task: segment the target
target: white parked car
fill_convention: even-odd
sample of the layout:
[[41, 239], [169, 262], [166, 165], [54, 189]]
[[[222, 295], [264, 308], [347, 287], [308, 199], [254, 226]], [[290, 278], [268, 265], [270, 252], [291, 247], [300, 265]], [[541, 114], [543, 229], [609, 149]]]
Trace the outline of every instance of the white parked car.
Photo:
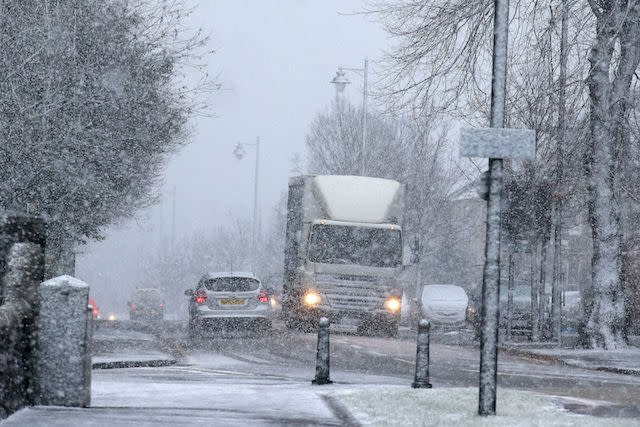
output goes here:
[[468, 296], [462, 287], [448, 284], [423, 285], [421, 296], [421, 303], [422, 313], [424, 317], [433, 323], [438, 324], [456, 325], [464, 323], [468, 304]]

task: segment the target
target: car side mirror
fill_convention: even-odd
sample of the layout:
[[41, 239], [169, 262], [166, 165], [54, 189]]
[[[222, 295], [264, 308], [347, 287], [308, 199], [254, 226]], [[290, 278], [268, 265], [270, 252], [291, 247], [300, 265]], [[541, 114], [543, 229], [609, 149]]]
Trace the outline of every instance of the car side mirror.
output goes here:
[[187, 296], [193, 296], [194, 294], [194, 290], [192, 289], [189, 289], [185, 290], [184, 294]]

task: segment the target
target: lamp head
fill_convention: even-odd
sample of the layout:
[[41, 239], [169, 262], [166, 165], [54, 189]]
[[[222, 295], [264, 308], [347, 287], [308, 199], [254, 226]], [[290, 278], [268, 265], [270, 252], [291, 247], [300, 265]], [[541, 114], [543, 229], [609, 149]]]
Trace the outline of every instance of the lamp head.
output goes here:
[[238, 143], [235, 147], [233, 151], [234, 156], [239, 160], [241, 160], [244, 156], [245, 152], [244, 149], [240, 143]]
[[347, 84], [350, 84], [350, 82], [346, 76], [345, 72], [343, 70], [341, 66], [336, 73], [336, 77], [335, 75], [331, 82], [331, 83], [335, 85], [337, 93], [342, 93], [344, 90]]

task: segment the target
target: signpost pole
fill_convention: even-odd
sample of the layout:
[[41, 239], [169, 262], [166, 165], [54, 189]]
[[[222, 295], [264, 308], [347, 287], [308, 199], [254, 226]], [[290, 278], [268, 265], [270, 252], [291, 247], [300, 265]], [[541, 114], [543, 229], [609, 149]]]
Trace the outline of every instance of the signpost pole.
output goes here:
[[[478, 414], [482, 416], [495, 415], [496, 411], [498, 341], [500, 265], [500, 227], [501, 199], [503, 183], [503, 159], [489, 158], [489, 197], [487, 210], [485, 256], [485, 264], [483, 269], [480, 353], [479, 404]], [[503, 128], [506, 90], [506, 73], [509, 5], [508, 0], [495, 0], [494, 23], [493, 58], [491, 105], [491, 114], [490, 127], [495, 128]]]

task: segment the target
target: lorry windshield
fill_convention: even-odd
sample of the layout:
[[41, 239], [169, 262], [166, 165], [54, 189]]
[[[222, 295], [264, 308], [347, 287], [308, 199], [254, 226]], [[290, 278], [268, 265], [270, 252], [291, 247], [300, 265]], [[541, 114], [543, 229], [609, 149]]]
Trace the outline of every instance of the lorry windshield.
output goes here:
[[400, 265], [402, 254], [401, 235], [400, 231], [388, 228], [378, 228], [317, 224], [313, 224], [309, 249], [309, 259], [313, 262], [336, 264], [353, 264], [380, 267], [395, 267]]

